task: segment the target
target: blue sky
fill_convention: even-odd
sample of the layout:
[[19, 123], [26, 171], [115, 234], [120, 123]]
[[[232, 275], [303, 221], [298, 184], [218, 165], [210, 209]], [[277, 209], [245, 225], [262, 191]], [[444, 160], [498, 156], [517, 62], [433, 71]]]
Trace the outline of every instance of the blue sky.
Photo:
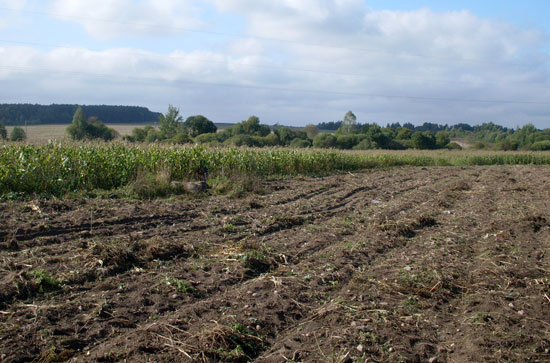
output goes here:
[[142, 105], [163, 113], [170, 103], [179, 107], [184, 115], [202, 114], [218, 122], [237, 122], [255, 113], [263, 122], [298, 125], [341, 119], [348, 110], [353, 110], [360, 122], [406, 122], [471, 123], [494, 122], [511, 127], [532, 123], [541, 128], [550, 127], [550, 20], [550, 1], [535, 0], [523, 2], [509, 1], [285, 0], [279, 2], [251, 0], [80, 0], [0, 0], [0, 102], [107, 104]]

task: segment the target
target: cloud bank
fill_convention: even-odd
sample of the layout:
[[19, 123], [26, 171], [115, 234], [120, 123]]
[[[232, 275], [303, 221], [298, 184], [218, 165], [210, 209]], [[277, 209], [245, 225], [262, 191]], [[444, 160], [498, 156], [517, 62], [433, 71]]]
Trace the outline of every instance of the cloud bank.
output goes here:
[[[61, 47], [45, 50], [30, 46], [0, 45], [0, 80], [9, 87], [0, 91], [3, 100], [17, 102], [55, 102], [123, 104], [141, 104], [163, 112], [169, 103], [180, 106], [184, 114], [202, 113], [218, 122], [237, 122], [255, 113], [265, 122], [299, 125], [341, 119], [347, 110], [354, 110], [360, 122], [403, 122], [476, 123], [492, 121], [512, 127], [529, 122], [541, 127], [548, 127], [550, 111], [550, 57], [544, 50], [550, 40], [544, 32], [482, 18], [468, 11], [436, 12], [426, 8], [413, 11], [372, 11], [362, 0], [285, 0], [277, 2], [262, 2], [249, 0], [169, 1], [158, 2], [150, 0], [84, 1], [54, 0], [49, 7], [61, 24], [69, 22], [81, 26], [91, 39], [115, 41], [122, 46], [98, 50], [87, 49], [85, 39], [77, 46]], [[148, 47], [124, 47], [126, 40], [137, 37], [167, 38], [175, 39], [173, 49], [167, 53]], [[238, 18], [243, 30], [239, 36], [221, 31], [228, 20]]]

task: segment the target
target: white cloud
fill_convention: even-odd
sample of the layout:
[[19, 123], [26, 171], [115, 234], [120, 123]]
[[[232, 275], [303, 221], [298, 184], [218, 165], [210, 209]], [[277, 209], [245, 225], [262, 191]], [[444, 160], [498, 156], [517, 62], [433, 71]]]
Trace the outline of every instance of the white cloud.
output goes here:
[[[207, 49], [200, 32], [189, 35], [195, 51], [174, 49], [169, 55], [158, 54], [151, 50], [121, 48], [93, 52], [84, 48], [60, 48], [45, 52], [23, 47], [0, 48], [0, 77], [6, 86], [0, 95], [5, 100], [13, 99], [18, 93], [5, 91], [20, 84], [28, 85], [34, 95], [42, 94], [45, 101], [29, 99], [29, 93], [21, 93], [21, 102], [53, 102], [142, 104], [163, 111], [168, 103], [181, 106], [184, 113], [203, 113], [220, 122], [238, 121], [256, 113], [265, 121], [301, 124], [339, 119], [350, 108], [356, 113], [360, 122], [476, 122], [493, 121], [512, 126], [528, 122], [547, 127], [550, 99], [550, 58], [540, 51], [548, 44], [548, 34], [482, 18], [468, 11], [437, 12], [427, 9], [412, 11], [372, 11], [360, 0], [283, 0], [279, 1], [237, 0], [207, 0], [221, 12], [205, 20], [198, 1], [109, 0], [87, 1], [53, 0], [53, 12], [70, 16], [64, 20], [78, 21], [93, 37], [112, 38], [132, 34], [157, 36], [159, 40], [181, 27], [193, 27], [216, 22], [219, 30], [229, 14], [245, 20], [246, 38], [209, 36]], [[532, 101], [538, 104], [466, 102], [468, 100]], [[90, 21], [96, 19], [117, 19], [117, 22]], [[154, 24], [160, 27], [141, 27], [136, 24]], [[17, 70], [14, 65], [25, 67], [25, 71]]]
[[60, 19], [73, 21], [82, 25], [88, 33], [95, 37], [104, 39], [117, 37], [123, 35], [167, 35], [181, 33], [181, 29], [195, 28], [201, 25], [200, 16], [201, 9], [194, 5], [195, 1], [191, 0], [164, 0], [160, 1], [150, 0], [52, 0], [51, 11], [58, 15]]

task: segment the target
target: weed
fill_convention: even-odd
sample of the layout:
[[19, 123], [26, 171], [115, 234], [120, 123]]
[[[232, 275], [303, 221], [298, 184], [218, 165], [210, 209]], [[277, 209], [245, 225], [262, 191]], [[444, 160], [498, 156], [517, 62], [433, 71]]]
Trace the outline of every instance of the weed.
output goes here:
[[191, 293], [195, 291], [195, 290], [187, 280], [166, 276], [163, 280], [163, 281], [166, 285], [170, 286], [180, 293]]
[[274, 261], [267, 255], [263, 251], [257, 250], [248, 250], [243, 256], [244, 265], [249, 271], [252, 275], [263, 273], [269, 271]]
[[199, 342], [199, 349], [202, 356], [209, 357], [212, 361], [235, 362], [247, 362], [251, 361], [261, 353], [265, 348], [262, 338], [257, 336], [255, 332], [248, 330], [242, 323], [236, 323], [232, 326], [217, 325], [212, 328], [207, 328], [198, 336]]
[[59, 289], [60, 285], [59, 281], [55, 279], [44, 270], [42, 269], [38, 269], [36, 270], [32, 270], [27, 274], [34, 280], [32, 281], [36, 286], [38, 292], [43, 293], [53, 291]]
[[168, 171], [164, 171], [156, 175], [149, 173], [139, 173], [134, 182], [130, 184], [130, 189], [132, 193], [143, 199], [152, 199], [161, 197], [165, 197], [171, 194], [172, 188], [170, 182], [170, 175]]
[[140, 265], [140, 259], [138, 257], [143, 246], [138, 243], [131, 244], [129, 241], [100, 241], [93, 246], [92, 251], [99, 259], [101, 266], [106, 269], [107, 274], [111, 274], [123, 272], [132, 268]]

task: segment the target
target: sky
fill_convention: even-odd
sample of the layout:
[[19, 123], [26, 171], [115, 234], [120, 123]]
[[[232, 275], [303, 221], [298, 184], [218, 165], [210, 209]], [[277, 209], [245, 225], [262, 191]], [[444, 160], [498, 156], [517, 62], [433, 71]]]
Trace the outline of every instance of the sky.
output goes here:
[[509, 127], [519, 127], [530, 122], [539, 128], [550, 128], [550, 0], [457, 1], [353, 0], [65, 0], [0, 0], [0, 103], [138, 105], [163, 113], [173, 104], [185, 116], [201, 114], [216, 122], [238, 122], [256, 114], [263, 123], [302, 126], [306, 124], [341, 120], [349, 109], [356, 114], [358, 122], [384, 124], [397, 122], [455, 124], [492, 122]]

